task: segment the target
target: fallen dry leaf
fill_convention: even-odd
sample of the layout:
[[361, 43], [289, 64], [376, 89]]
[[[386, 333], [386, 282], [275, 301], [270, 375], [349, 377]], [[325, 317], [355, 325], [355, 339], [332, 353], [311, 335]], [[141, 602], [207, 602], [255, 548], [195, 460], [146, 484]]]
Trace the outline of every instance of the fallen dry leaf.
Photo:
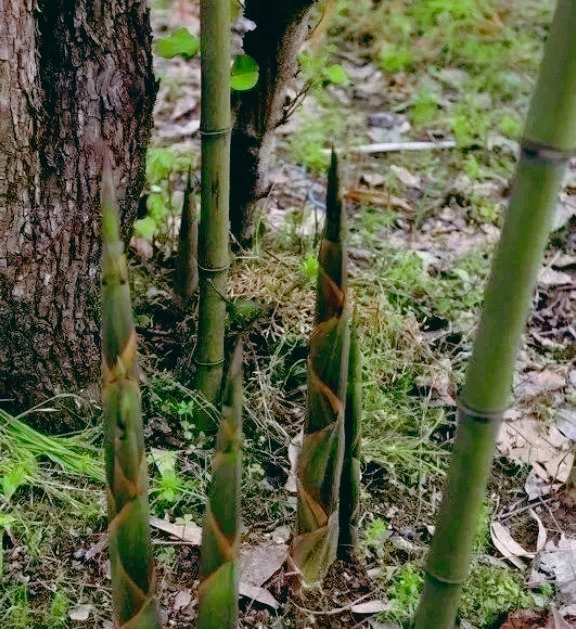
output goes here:
[[531, 482], [538, 478], [545, 484], [551, 484], [554, 480], [563, 483], [567, 480], [574, 456], [570, 449], [570, 443], [556, 427], [548, 427], [542, 422], [534, 418], [527, 417], [504, 422], [501, 427], [497, 443], [499, 451], [505, 456], [519, 463], [528, 463], [533, 466], [535, 475]]
[[517, 610], [510, 613], [504, 622], [500, 627], [500, 629], [540, 629], [542, 625], [542, 613], [539, 613], [533, 610], [524, 609], [522, 610]]
[[385, 179], [381, 174], [377, 173], [363, 173], [360, 179], [361, 183], [365, 183], [367, 185], [371, 188], [375, 188], [378, 187], [383, 186]]
[[239, 587], [239, 595], [259, 602], [270, 607], [275, 610], [279, 608], [279, 603], [268, 591], [260, 587], [241, 581]]
[[515, 388], [515, 396], [519, 399], [530, 399], [542, 395], [548, 394], [561, 389], [566, 385], [565, 378], [559, 374], [547, 369], [539, 372], [533, 371], [519, 375]]
[[574, 622], [569, 622], [562, 616], [558, 610], [552, 608], [549, 613], [548, 621], [546, 625], [546, 629], [574, 629]]
[[565, 286], [573, 284], [574, 280], [570, 274], [561, 271], [557, 271], [549, 267], [545, 267], [538, 276], [538, 284], [545, 287], [558, 286]]
[[176, 595], [173, 602], [173, 607], [175, 611], [177, 611], [186, 607], [192, 602], [192, 595], [190, 590], [180, 590]]
[[357, 614], [371, 614], [382, 613], [390, 610], [391, 606], [390, 604], [379, 600], [374, 600], [361, 603], [350, 606], [350, 611]]
[[288, 552], [288, 546], [285, 544], [278, 544], [271, 541], [267, 541], [257, 546], [248, 549], [242, 553], [241, 579], [256, 586], [260, 586], [264, 583], [276, 572], [280, 569], [286, 559]]
[[556, 543], [552, 540], [548, 541], [540, 555], [539, 560], [535, 566], [536, 571], [543, 574], [545, 578], [555, 586], [558, 599], [563, 603], [569, 605], [576, 604], [576, 539], [570, 538], [562, 535], [560, 540]]
[[188, 523], [184, 525], [180, 525], [174, 524], [156, 517], [150, 517], [150, 525], [155, 528], [159, 529], [183, 541], [195, 546], [201, 545], [202, 533], [202, 528], [192, 523]]
[[296, 493], [297, 489], [296, 475], [298, 458], [303, 440], [303, 433], [301, 430], [291, 441], [288, 447], [288, 456], [290, 464], [290, 469], [287, 481], [285, 485], [286, 490], [292, 493]]
[[409, 170], [404, 167], [397, 166], [392, 164], [390, 168], [392, 170], [400, 182], [407, 187], [417, 189], [421, 189], [421, 182], [420, 178], [413, 175]]
[[545, 546], [547, 542], [547, 530], [540, 518], [533, 509], [529, 509], [529, 513], [536, 521], [538, 525], [538, 529], [537, 546], [536, 548], [537, 552], [541, 551]]
[[556, 427], [566, 438], [575, 443], [576, 443], [576, 409], [570, 408], [564, 408], [559, 410], [555, 418], [555, 423]]
[[93, 606], [89, 604], [84, 604], [82, 605], [78, 605], [74, 607], [69, 610], [68, 615], [71, 620], [78, 621], [87, 621], [93, 609]]
[[501, 554], [512, 562], [516, 566], [521, 569], [525, 567], [523, 562], [518, 558], [523, 557], [533, 558], [534, 554], [527, 551], [517, 542], [511, 536], [507, 528], [499, 522], [492, 522], [490, 528], [492, 541], [494, 545]]
[[385, 207], [391, 207], [403, 210], [408, 213], [412, 213], [414, 208], [405, 200], [384, 191], [376, 191], [366, 188], [358, 188], [349, 189], [344, 191], [344, 198], [355, 202]]

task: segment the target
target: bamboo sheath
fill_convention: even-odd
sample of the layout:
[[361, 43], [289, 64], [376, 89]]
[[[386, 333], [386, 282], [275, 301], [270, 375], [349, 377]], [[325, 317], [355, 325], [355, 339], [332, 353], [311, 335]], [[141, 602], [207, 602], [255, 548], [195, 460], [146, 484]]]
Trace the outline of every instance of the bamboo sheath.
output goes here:
[[462, 584], [468, 575], [476, 527], [493, 456], [496, 438], [503, 414], [510, 402], [515, 358], [530, 306], [534, 287], [568, 158], [576, 151], [576, 0], [559, 0], [548, 39], [536, 89], [526, 121], [514, 192], [506, 215], [486, 292], [481, 320], [460, 401], [459, 421], [445, 495], [439, 511], [436, 531], [427, 562], [423, 596], [415, 618], [415, 629], [450, 629], [454, 626]]
[[345, 441], [342, 472], [340, 487], [339, 524], [338, 555], [344, 559], [357, 548], [358, 536], [359, 501], [361, 475], [360, 468], [361, 425], [362, 407], [362, 370], [358, 331], [358, 313], [354, 312], [350, 329], [350, 341], [346, 403], [344, 422], [344, 431]]
[[121, 240], [111, 168], [106, 157], [102, 178], [103, 292], [103, 399], [105, 430], [106, 484], [109, 519], [109, 552], [111, 567], [113, 602], [116, 626], [122, 629], [156, 629], [160, 626], [154, 592], [155, 582], [152, 549], [148, 516], [148, 476], [142, 423], [137, 361], [137, 340], [132, 314], [126, 261]]
[[222, 387], [224, 358], [224, 342], [226, 323], [226, 300], [229, 264], [229, 211], [230, 145], [231, 124], [229, 75], [230, 71], [230, 0], [200, 0], [201, 42], [201, 127], [202, 149], [201, 180], [201, 212], [199, 228], [198, 257], [199, 285], [200, 289], [198, 330], [196, 387], [203, 395], [209, 405], [198, 409], [196, 420], [200, 428], [209, 432], [217, 429], [217, 413], [211, 412], [210, 405], [218, 407]]
[[222, 405], [221, 420], [213, 464], [212, 481], [203, 530], [198, 612], [198, 629], [235, 629], [238, 610], [240, 523], [241, 462], [242, 414], [242, 348], [239, 344], [232, 359]]
[[198, 287], [198, 221], [196, 215], [196, 205], [192, 183], [192, 171], [190, 167], [187, 178], [187, 183], [184, 197], [178, 243], [178, 264], [176, 278], [176, 291], [186, 304]]
[[291, 555], [305, 585], [315, 584], [325, 576], [336, 555], [338, 540], [338, 509], [340, 481], [342, 470], [344, 442], [344, 413], [348, 364], [348, 323], [346, 313], [346, 275], [345, 216], [339, 189], [337, 156], [333, 152], [328, 184], [326, 226], [320, 248], [318, 285], [315, 324], [310, 341], [310, 354], [308, 362], [308, 405], [302, 446], [297, 466], [297, 533], [291, 546]]

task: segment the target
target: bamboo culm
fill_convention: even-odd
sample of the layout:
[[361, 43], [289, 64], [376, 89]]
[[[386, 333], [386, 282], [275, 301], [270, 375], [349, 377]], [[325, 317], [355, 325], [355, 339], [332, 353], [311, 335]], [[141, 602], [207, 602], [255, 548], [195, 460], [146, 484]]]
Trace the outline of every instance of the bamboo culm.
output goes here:
[[208, 404], [198, 406], [195, 420], [198, 426], [206, 432], [216, 432], [218, 413], [212, 410], [219, 405], [222, 387], [224, 360], [224, 341], [226, 325], [226, 302], [229, 262], [229, 201], [231, 116], [230, 109], [230, 0], [200, 0], [201, 51], [201, 127], [202, 149], [201, 180], [201, 210], [198, 241], [199, 301], [198, 337], [196, 355], [196, 386]]
[[469, 571], [475, 532], [495, 447], [495, 441], [503, 414], [510, 402], [515, 358], [530, 306], [537, 274], [541, 261], [566, 164], [576, 149], [576, 4], [573, 0], [559, 0], [548, 39], [537, 85], [526, 121], [513, 195], [506, 215], [486, 292], [481, 320], [460, 401], [459, 420], [447, 485], [438, 517], [436, 530], [427, 562], [423, 596], [415, 616], [415, 629], [452, 629], [455, 622], [462, 585]]

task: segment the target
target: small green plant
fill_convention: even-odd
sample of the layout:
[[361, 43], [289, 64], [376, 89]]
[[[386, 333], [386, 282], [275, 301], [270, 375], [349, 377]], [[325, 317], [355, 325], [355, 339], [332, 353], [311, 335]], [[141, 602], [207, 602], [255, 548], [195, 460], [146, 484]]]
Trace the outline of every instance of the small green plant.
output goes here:
[[388, 44], [383, 49], [379, 60], [381, 68], [386, 72], [392, 74], [410, 69], [413, 65], [414, 61], [414, 54], [411, 48], [403, 45], [399, 46]]
[[478, 564], [473, 568], [471, 575], [463, 589], [460, 615], [467, 620], [471, 625], [479, 629], [490, 627], [499, 614], [518, 608], [527, 608], [534, 607], [535, 603], [534, 597], [526, 592], [521, 578], [511, 570], [498, 566]]
[[51, 600], [50, 607], [45, 620], [46, 626], [55, 629], [64, 629], [68, 624], [68, 620], [69, 598], [63, 589], [58, 589], [54, 593]]
[[419, 600], [423, 584], [422, 569], [416, 566], [409, 564], [402, 567], [397, 571], [387, 589], [387, 595], [391, 604], [391, 608], [387, 615], [395, 618], [404, 620], [409, 618], [413, 615]]
[[522, 129], [522, 122], [519, 116], [516, 114], [509, 113], [502, 116], [499, 121], [498, 126], [500, 131], [505, 135], [511, 138], [516, 139], [519, 135]]
[[435, 119], [439, 112], [438, 97], [428, 90], [424, 89], [417, 94], [413, 101], [411, 109], [411, 115], [413, 123], [416, 127], [428, 124]]
[[159, 472], [159, 477], [157, 477], [152, 489], [152, 493], [159, 501], [171, 504], [177, 501], [180, 495], [183, 485], [182, 481], [177, 470], [177, 452], [165, 450], [154, 450], [152, 454], [152, 458]]
[[308, 52], [302, 52], [298, 58], [300, 69], [305, 79], [312, 88], [316, 89], [325, 87], [330, 84], [344, 86], [349, 83], [349, 78], [342, 65], [330, 62], [330, 58], [334, 52], [333, 48], [329, 46], [323, 48], [322, 53], [315, 55]]
[[148, 240], [155, 237], [164, 241], [168, 239], [175, 240], [176, 236], [171, 222], [181, 209], [181, 204], [174, 194], [176, 180], [185, 178], [191, 165], [195, 163], [195, 154], [188, 151], [184, 153], [177, 152], [170, 148], [160, 147], [152, 147], [148, 149], [146, 168], [148, 192], [146, 199], [147, 215], [135, 221], [133, 228], [136, 236]]
[[365, 558], [373, 556], [377, 559], [381, 559], [385, 553], [384, 545], [390, 534], [388, 525], [382, 518], [376, 517], [369, 522], [363, 532], [359, 544], [359, 554]]
[[308, 282], [315, 283], [317, 278], [319, 266], [317, 256], [314, 252], [308, 252], [305, 257], [301, 264], [301, 270], [303, 275]]
[[17, 585], [8, 592], [8, 597], [10, 604], [7, 615], [8, 625], [11, 629], [29, 629], [30, 625], [30, 610], [28, 598], [28, 590], [26, 585]]

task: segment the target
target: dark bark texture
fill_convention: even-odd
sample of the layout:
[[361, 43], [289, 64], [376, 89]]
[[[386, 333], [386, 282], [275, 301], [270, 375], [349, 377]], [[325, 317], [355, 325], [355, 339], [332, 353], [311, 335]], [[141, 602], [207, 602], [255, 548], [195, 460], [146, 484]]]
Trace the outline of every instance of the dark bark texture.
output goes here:
[[250, 247], [254, 232], [254, 215], [257, 202], [267, 194], [269, 189], [268, 174], [270, 157], [273, 147], [274, 131], [283, 117], [284, 109], [284, 90], [288, 81], [294, 77], [297, 71], [297, 55], [308, 33], [308, 19], [311, 9], [318, 0], [287, 0], [271, 4], [268, 0], [246, 0], [244, 15], [258, 26], [244, 36], [244, 51], [258, 62], [260, 72], [259, 81], [253, 90], [235, 94], [233, 104], [235, 119], [231, 143], [231, 180], [230, 219], [233, 238], [241, 247]]
[[98, 381], [100, 364], [100, 219], [99, 198], [102, 142], [110, 147], [115, 163], [115, 177], [125, 236], [136, 215], [138, 200], [143, 185], [145, 150], [150, 134], [156, 86], [152, 72], [151, 35], [146, 0], [0, 0], [0, 396], [18, 407], [36, 402], [53, 393], [83, 389]]

